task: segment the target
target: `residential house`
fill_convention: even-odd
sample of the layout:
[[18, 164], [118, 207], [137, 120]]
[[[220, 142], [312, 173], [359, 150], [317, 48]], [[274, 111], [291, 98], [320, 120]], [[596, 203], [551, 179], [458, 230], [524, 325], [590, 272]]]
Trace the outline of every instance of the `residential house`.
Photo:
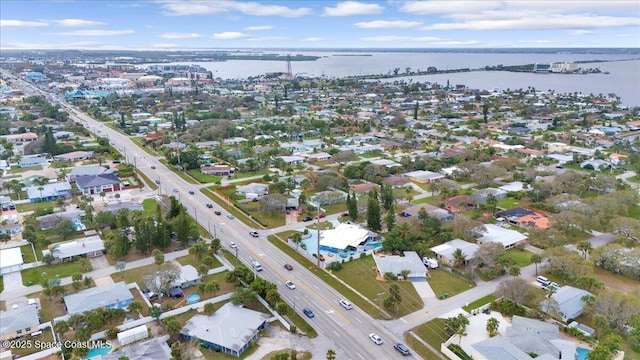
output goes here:
[[82, 195], [96, 195], [105, 192], [105, 193], [110, 192], [120, 191], [123, 186], [118, 177], [113, 173], [107, 173], [109, 172], [96, 175], [92, 175], [76, 176], [75, 179], [78, 190]]
[[349, 186], [349, 191], [350, 193], [355, 192], [356, 196], [359, 197], [368, 194], [372, 189], [376, 189], [376, 190], [379, 194], [381, 189], [380, 185], [374, 183], [370, 183], [366, 183], [354, 184]]
[[345, 258], [344, 252], [355, 250], [360, 246], [364, 246], [369, 241], [377, 240], [377, 234], [371, 232], [355, 224], [340, 223], [336, 228], [327, 230], [320, 233], [320, 238], [319, 242], [320, 246], [320, 250], [329, 252], [330, 253], [338, 253], [342, 252]]
[[206, 175], [221, 176], [229, 176], [234, 173], [234, 168], [231, 167], [227, 165], [214, 165], [212, 166], [205, 166], [201, 167], [201, 173]]
[[38, 135], [34, 133], [30, 132], [25, 133], [17, 134], [1, 136], [0, 138], [4, 138], [8, 142], [16, 144], [23, 144], [33, 142], [37, 140], [38, 140]]
[[424, 170], [418, 170], [401, 174], [402, 176], [407, 177], [413, 181], [420, 183], [427, 183], [436, 182], [446, 177], [442, 174]]
[[426, 268], [418, 254], [412, 251], [405, 251], [404, 256], [390, 255], [374, 256], [374, 260], [376, 264], [379, 274], [382, 276], [388, 273], [392, 273], [396, 276], [401, 277], [403, 271], [407, 270], [409, 271], [408, 278], [414, 281], [426, 281], [427, 272]]
[[472, 243], [459, 239], [454, 239], [440, 245], [430, 248], [436, 255], [437, 260], [446, 265], [453, 266], [456, 260], [454, 254], [459, 248], [465, 256], [465, 263], [475, 258], [475, 254], [479, 247], [477, 244]]
[[75, 178], [79, 176], [95, 176], [100, 175], [106, 173], [110, 173], [114, 171], [104, 166], [96, 165], [85, 165], [83, 166], [76, 166], [72, 168], [68, 176], [69, 180], [71, 183], [75, 182]]
[[429, 204], [420, 204], [416, 205], [410, 206], [403, 210], [400, 215], [404, 218], [414, 218], [419, 220], [423, 220], [420, 214], [421, 210], [424, 209], [428, 216], [434, 217], [442, 221], [448, 221], [453, 219], [453, 215], [446, 210]]
[[62, 161], [69, 162], [76, 161], [85, 160], [89, 159], [93, 157], [94, 153], [93, 151], [74, 151], [72, 152], [66, 153], [53, 156], [53, 159], [57, 161]]
[[476, 203], [475, 199], [468, 195], [457, 195], [459, 196], [450, 197], [444, 201], [444, 209], [453, 213], [458, 213], [474, 208]]
[[331, 155], [325, 152], [320, 152], [316, 153], [313, 153], [304, 155], [307, 159], [307, 161], [325, 161], [330, 159], [331, 157]]
[[249, 141], [245, 138], [239, 137], [232, 137], [234, 138], [224, 139], [223, 140], [223, 144], [226, 145], [237, 145]]
[[609, 161], [607, 161], [599, 159], [589, 159], [580, 163], [580, 167], [583, 168], [588, 168], [590, 167], [595, 170], [599, 170], [605, 168], [609, 168], [611, 165]]
[[71, 185], [66, 181], [61, 182], [48, 183], [42, 186], [31, 186], [26, 188], [25, 190], [30, 201], [30, 202], [34, 202], [49, 201], [54, 200], [58, 198], [71, 198]]
[[525, 188], [526, 184], [522, 182], [518, 181], [515, 181], [501, 186], [497, 189], [503, 190], [508, 193], [511, 192], [517, 192], [525, 190]]
[[586, 304], [582, 299], [586, 296], [594, 296], [593, 294], [585, 290], [569, 286], [563, 286], [551, 295], [551, 299], [555, 300], [557, 307], [552, 307], [547, 299], [543, 300], [541, 303], [541, 310], [546, 313], [553, 315], [552, 313], [557, 311], [557, 313], [561, 316], [563, 321], [567, 322], [568, 320], [577, 318], [581, 315]]
[[268, 325], [267, 321], [269, 316], [265, 314], [228, 303], [227, 303], [213, 314], [208, 316], [204, 315], [196, 315], [189, 319], [180, 332], [180, 334], [184, 340], [189, 341], [194, 340], [198, 341], [201, 347], [223, 353], [238, 357], [249, 348], [251, 341], [257, 341], [259, 331], [265, 329]]
[[46, 250], [42, 250], [43, 256], [51, 255], [57, 263], [63, 262], [66, 259], [73, 260], [74, 257], [86, 257], [90, 258], [103, 256], [105, 252], [105, 245], [99, 235], [95, 235], [87, 237], [53, 244]]
[[267, 195], [268, 193], [268, 186], [267, 184], [259, 183], [252, 183], [245, 185], [236, 187], [236, 192], [237, 194], [241, 194], [247, 196], [250, 194], [255, 194], [256, 196], [260, 196]]
[[513, 315], [511, 326], [507, 327], [505, 338], [519, 349], [528, 354], [534, 353], [538, 355], [537, 359], [572, 359], [576, 357], [576, 345], [571, 341], [561, 339], [558, 325], [534, 319]]
[[0, 311], [0, 332], [0, 340], [9, 340], [28, 335], [39, 330], [40, 321], [37, 307], [34, 305], [27, 305], [10, 309], [6, 311]]
[[123, 347], [118, 350], [108, 354], [99, 356], [101, 360], [119, 360], [125, 358], [129, 360], [169, 360], [174, 358], [171, 353], [171, 349], [166, 342], [170, 336], [166, 335]]
[[25, 156], [19, 159], [18, 164], [19, 167], [22, 168], [34, 167], [43, 166], [47, 164], [48, 163], [47, 158], [46, 156], [42, 155], [35, 155], [33, 156]]
[[485, 203], [490, 194], [491, 195], [498, 201], [506, 197], [507, 192], [501, 189], [491, 188], [484, 188], [486, 189], [482, 189], [475, 191], [474, 195], [473, 195], [477, 202], [480, 203]]
[[393, 177], [388, 177], [383, 179], [383, 183], [384, 182], [391, 185], [394, 189], [411, 187], [412, 185], [411, 180], [405, 177], [399, 176], [391, 176]]
[[67, 312], [71, 315], [100, 308], [105, 308], [109, 309], [114, 308], [126, 308], [133, 300], [133, 296], [123, 281], [110, 285], [85, 289], [75, 294], [69, 295], [63, 298]]
[[180, 267], [180, 273], [178, 278], [174, 282], [172, 287], [178, 287], [184, 289], [195, 286], [202, 280], [195, 267], [191, 265], [184, 265]]
[[545, 213], [522, 207], [517, 207], [515, 208], [499, 212], [495, 215], [497, 221], [506, 221], [512, 224], [524, 227], [533, 227], [541, 229], [546, 229], [550, 227], [550, 221], [549, 216]]
[[621, 165], [626, 163], [628, 159], [628, 156], [616, 153], [613, 153], [609, 155], [609, 160], [611, 164], [611, 165], [616, 166]]
[[490, 243], [498, 243], [504, 246], [505, 250], [510, 249], [527, 240], [527, 236], [517, 231], [503, 228], [493, 224], [486, 224], [477, 232], [482, 236], [476, 240], [479, 244]]
[[0, 274], [7, 274], [12, 272], [16, 272], [22, 270], [22, 266], [24, 263], [24, 259], [21, 251], [19, 247], [11, 247], [13, 248], [0, 249]]
[[288, 165], [292, 165], [301, 164], [305, 162], [305, 158], [301, 156], [278, 156], [273, 159], [280, 159], [284, 161], [284, 163]]
[[[471, 345], [473, 351], [470, 352], [471, 358], [479, 360], [494, 360], [498, 359], [521, 360], [530, 360], [533, 358], [514, 345], [510, 343], [508, 339], [507, 339], [499, 335], [494, 337], [488, 338]], [[551, 360], [556, 358], [549, 358], [546, 356], [540, 356], [536, 359]]]

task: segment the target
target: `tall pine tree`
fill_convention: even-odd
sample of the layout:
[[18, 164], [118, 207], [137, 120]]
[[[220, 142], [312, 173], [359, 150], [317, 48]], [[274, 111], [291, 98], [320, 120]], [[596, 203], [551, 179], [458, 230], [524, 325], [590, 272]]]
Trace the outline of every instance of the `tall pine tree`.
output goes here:
[[356, 221], [358, 217], [357, 199], [354, 191], [351, 196], [347, 198], [347, 204], [349, 216], [351, 220]]
[[374, 187], [369, 194], [367, 205], [367, 225], [372, 231], [376, 232], [380, 231], [382, 226], [381, 221], [381, 211], [376, 189]]

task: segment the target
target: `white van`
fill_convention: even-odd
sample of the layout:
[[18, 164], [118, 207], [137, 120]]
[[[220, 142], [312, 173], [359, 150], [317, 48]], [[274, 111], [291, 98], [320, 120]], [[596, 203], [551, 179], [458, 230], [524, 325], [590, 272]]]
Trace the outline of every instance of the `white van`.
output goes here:
[[551, 281], [547, 278], [543, 276], [537, 276], [536, 281], [540, 283], [541, 284], [546, 287], [547, 286], [551, 284]]
[[437, 260], [432, 258], [426, 257], [425, 256], [422, 260], [424, 265], [428, 268], [431, 269], [437, 269], [439, 266], [439, 264]]
[[257, 271], [259, 272], [263, 270], [263, 269], [260, 263], [254, 260], [252, 263], [252, 267]]
[[353, 308], [352, 304], [348, 301], [344, 299], [343, 299], [339, 301], [340, 305], [344, 307], [345, 309], [349, 310]]

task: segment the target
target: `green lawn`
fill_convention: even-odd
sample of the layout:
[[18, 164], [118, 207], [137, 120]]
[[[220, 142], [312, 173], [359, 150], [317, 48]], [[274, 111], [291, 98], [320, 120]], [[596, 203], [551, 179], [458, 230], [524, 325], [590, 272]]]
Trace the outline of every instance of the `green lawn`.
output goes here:
[[164, 159], [163, 159], [159, 161], [167, 167], [167, 168], [175, 173], [189, 184], [198, 184], [198, 182], [186, 173], [177, 169], [175, 166], [168, 164], [168, 162]]
[[187, 171], [187, 173], [199, 182], [204, 184], [207, 183], [215, 183], [217, 184], [221, 182], [222, 178], [221, 176], [215, 176], [201, 173], [200, 169], [192, 169]]
[[0, 276], [0, 291], [1, 293], [4, 289], [3, 276]]
[[508, 210], [521, 205], [520, 201], [513, 198], [507, 196], [497, 202], [497, 207]]
[[[333, 225], [331, 222], [327, 221], [323, 221], [319, 223], [319, 226], [320, 230], [322, 230], [333, 229]], [[317, 230], [318, 226], [317, 222], [313, 222], [312, 224], [304, 226], [310, 230]]]
[[238, 220], [243, 222], [246, 225], [250, 227], [255, 227], [260, 225], [250, 218], [240, 210], [234, 206], [230, 205], [223, 199], [218, 196], [218, 194], [214, 193], [215, 186], [201, 189], [201, 192], [204, 194], [214, 202], [219, 205], [223, 213], [223, 216], [226, 216], [225, 212], [230, 213]]
[[[67, 277], [69, 277], [73, 274], [79, 272], [84, 273], [78, 261], [66, 263], [44, 266], [22, 270], [22, 276], [23, 284], [28, 286], [30, 281], [32, 285], [37, 284], [41, 284], [44, 280], [57, 278], [61, 279]], [[46, 273], [47, 274], [43, 277], [42, 273]], [[91, 267], [87, 272], [92, 270]]]
[[122, 272], [117, 272], [112, 274], [111, 277], [115, 282], [124, 281], [127, 283], [137, 283], [140, 287], [144, 287], [143, 277], [157, 269], [159, 265], [153, 264], [127, 270], [126, 265], [125, 266], [125, 270]]
[[151, 215], [156, 213], [157, 207], [157, 202], [154, 198], [151, 198], [143, 200], [142, 204], [145, 215]]
[[280, 211], [273, 213], [262, 212], [260, 209], [260, 203], [256, 201], [252, 201], [250, 202], [239, 204], [239, 206], [246, 210], [248, 214], [252, 217], [256, 219], [261, 223], [268, 228], [273, 228], [283, 226], [286, 224], [285, 215], [285, 211]]
[[468, 312], [471, 313], [471, 311], [482, 306], [490, 303], [496, 299], [495, 295], [491, 294], [490, 294], [470, 303], [466, 306], [463, 306], [463, 309]]
[[634, 205], [632, 205], [628, 207], [628, 210], [627, 215], [632, 218], [634, 218], [640, 220], [640, 206]]
[[447, 338], [444, 330], [445, 328], [445, 319], [436, 318], [432, 320], [414, 328], [412, 330], [419, 337], [435, 349], [440, 349], [440, 345], [447, 340]]
[[345, 212], [347, 211], [346, 201], [341, 203], [339, 203], [327, 205], [322, 206], [322, 207], [328, 215]]
[[441, 196], [435, 196], [431, 197], [426, 197], [415, 200], [414, 200], [410, 203], [416, 205], [419, 204], [429, 204], [435, 206], [439, 206], [441, 200]]
[[626, 179], [627, 181], [636, 183], [640, 183], [640, 176], [636, 175], [631, 177], [630, 177]]
[[428, 281], [437, 298], [446, 293], [448, 297], [451, 297], [474, 287], [474, 285], [455, 275], [454, 275], [443, 269], [429, 271], [429, 276]]
[[18, 204], [17, 203], [16, 208], [18, 212], [24, 212], [33, 211], [37, 209], [52, 208], [56, 206], [55, 202], [40, 202], [30, 203]]
[[154, 191], [158, 189], [158, 185], [152, 180], [143, 172], [139, 170], [137, 170], [137, 173], [150, 188], [150, 189], [154, 190]]
[[[201, 264], [203, 262], [200, 260], [198, 260], [196, 256], [192, 254], [186, 256], [180, 257], [176, 259], [181, 265], [185, 265], [189, 264], [197, 268], [197, 266]], [[223, 266], [222, 265], [222, 263], [216, 258], [212, 256], [214, 260], [214, 263], [211, 269], [215, 268]]]
[[422, 299], [417, 293], [410, 281], [381, 281], [376, 279], [377, 273], [375, 262], [372, 256], [366, 257], [344, 263], [342, 270], [334, 272], [335, 275], [371, 301], [378, 302], [377, 294], [384, 292], [389, 296], [389, 286], [393, 283], [397, 284], [400, 288], [400, 293], [402, 297], [402, 301], [399, 305], [399, 309], [395, 316], [400, 317], [421, 309], [424, 305]]
[[514, 261], [515, 265], [522, 268], [531, 264], [531, 259], [532, 252], [526, 250], [514, 249], [506, 251], [506, 256]]
[[267, 172], [263, 171], [249, 171], [247, 172], [236, 172], [232, 175], [232, 179], [239, 179], [257, 176], [262, 176]]
[[39, 171], [43, 170], [42, 166], [38, 166], [34, 167], [26, 167], [28, 168], [13, 167], [5, 173], [9, 174], [22, 173], [24, 172], [33, 170], [34, 171]]
[[440, 356], [434, 353], [427, 347], [417, 340], [412, 336], [407, 334], [405, 337], [405, 343], [416, 353], [425, 360], [441, 360]]
[[24, 263], [26, 264], [31, 263], [37, 261], [35, 257], [34, 252], [31, 245], [25, 245], [27, 246], [22, 246], [20, 247], [23, 257]]

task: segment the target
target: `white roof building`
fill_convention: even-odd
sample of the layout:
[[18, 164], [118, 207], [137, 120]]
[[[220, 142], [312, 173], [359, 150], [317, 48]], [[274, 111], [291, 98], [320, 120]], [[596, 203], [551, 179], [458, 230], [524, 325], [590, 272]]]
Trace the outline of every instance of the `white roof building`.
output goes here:
[[475, 254], [479, 247], [478, 245], [459, 239], [454, 239], [445, 243], [431, 248], [430, 250], [436, 254], [437, 259], [442, 261], [446, 264], [452, 264], [455, 260], [453, 253], [457, 250], [455, 249], [460, 249], [465, 256], [467, 261], [475, 258]]
[[402, 276], [402, 271], [407, 270], [409, 271], [408, 278], [420, 278], [425, 279], [427, 274], [426, 268], [422, 261], [416, 252], [410, 251], [405, 251], [403, 256], [392, 255], [382, 256], [374, 256], [375, 263], [381, 275], [383, 275], [390, 272], [397, 276]]
[[0, 250], [0, 274], [2, 274], [20, 270], [23, 263], [24, 263], [20, 247], [13, 247], [15, 248], [4, 249]]
[[105, 248], [104, 242], [102, 240], [99, 235], [96, 235], [83, 238], [55, 244], [52, 246], [50, 250], [43, 250], [42, 252], [43, 256], [52, 255], [54, 259], [59, 259], [61, 260], [75, 256], [85, 255], [85, 254], [91, 257], [102, 255]]
[[479, 232], [482, 236], [476, 241], [479, 243], [485, 243], [490, 242], [499, 243], [503, 245], [505, 249], [509, 249], [513, 247], [517, 244], [527, 239], [527, 236], [517, 231], [503, 228], [493, 224], [485, 224]]
[[320, 246], [324, 246], [332, 248], [344, 250], [349, 246], [356, 247], [366, 241], [369, 237], [369, 231], [357, 225], [341, 223], [334, 229], [326, 230], [320, 233]]

